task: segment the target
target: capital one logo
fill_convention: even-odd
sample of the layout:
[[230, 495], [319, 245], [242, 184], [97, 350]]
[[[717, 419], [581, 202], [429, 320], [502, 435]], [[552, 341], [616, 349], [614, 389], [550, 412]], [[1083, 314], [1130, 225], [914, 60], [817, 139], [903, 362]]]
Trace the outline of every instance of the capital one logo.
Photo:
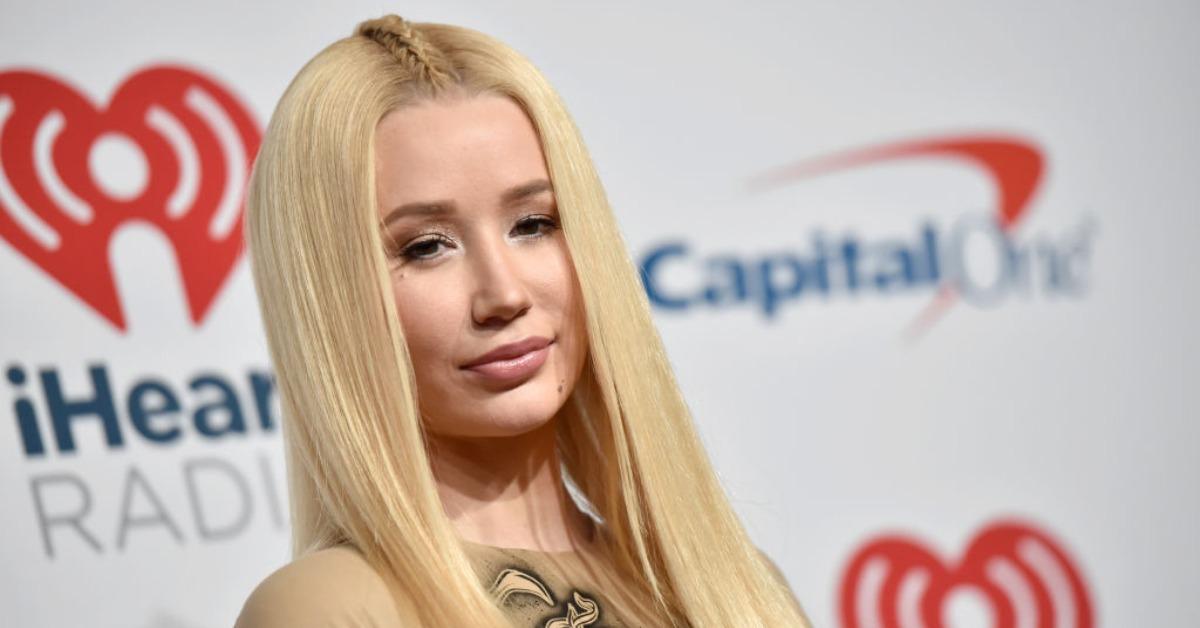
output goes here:
[[[240, 257], [245, 183], [262, 135], [246, 107], [224, 86], [196, 71], [174, 66], [154, 66], [138, 71], [118, 86], [106, 107], [95, 106], [73, 86], [43, 73], [25, 70], [0, 72], [0, 237], [120, 331], [126, 327], [108, 251], [113, 232], [130, 221], [144, 221], [158, 228], [174, 249], [192, 322], [199, 324], [209, 312], [216, 297]], [[127, 169], [113, 175], [114, 156]]]
[[974, 536], [960, 559], [944, 561], [917, 539], [901, 535], [883, 535], [866, 542], [850, 559], [841, 578], [838, 610], [843, 628], [959, 628], [952, 620], [952, 607], [961, 594], [973, 594], [990, 617], [981, 624], [1001, 628], [1093, 628], [1095, 621], [1093, 606], [1081, 571], [1063, 547], [1046, 533], [1024, 522], [1000, 521], [987, 526]]
[[[995, 207], [989, 214], [964, 213], [946, 222], [920, 217], [909, 235], [865, 238], [853, 232], [831, 233], [820, 227], [810, 230], [807, 238], [785, 232], [784, 239], [808, 239], [808, 245], [775, 247], [750, 254], [721, 251], [694, 254], [687, 240], [675, 239], [658, 244], [643, 256], [639, 268], [651, 303], [664, 310], [723, 309], [747, 306], [758, 311], [769, 324], [789, 307], [802, 303], [827, 302], [834, 297], [933, 292], [930, 300], [908, 327], [910, 337], [923, 333], [956, 302], [963, 301], [979, 307], [994, 307], [1010, 297], [1053, 296], [1081, 296], [1087, 290], [1094, 222], [1089, 218], [1064, 237], [1041, 233], [1018, 235], [1044, 178], [1046, 154], [1036, 142], [1019, 136], [970, 134], [918, 139], [867, 147], [803, 161], [757, 176], [750, 181], [749, 191], [761, 191], [836, 172], [870, 167], [889, 162], [916, 160], [947, 160], [968, 165], [988, 178], [995, 193]], [[688, 281], [672, 280], [672, 268], [691, 268]], [[990, 261], [996, 270], [986, 273]], [[986, 272], [978, 272], [981, 259]]]
[[[751, 181], [751, 188], [768, 187], [790, 181], [881, 162], [929, 157], [944, 157], [971, 164], [987, 175], [995, 187], [997, 199], [993, 221], [998, 233], [1007, 240], [1011, 237], [1021, 218], [1025, 215], [1042, 179], [1045, 160], [1041, 150], [1031, 142], [1015, 137], [991, 136], [961, 136], [945, 138], [914, 140], [860, 149], [806, 161], [768, 173]], [[927, 266], [949, 270], [949, 276], [940, 279], [940, 284], [930, 303], [910, 326], [910, 332], [929, 326], [960, 297], [965, 264], [938, 260], [943, 248], [934, 244], [928, 252]], [[939, 283], [939, 270], [933, 270], [930, 279]]]

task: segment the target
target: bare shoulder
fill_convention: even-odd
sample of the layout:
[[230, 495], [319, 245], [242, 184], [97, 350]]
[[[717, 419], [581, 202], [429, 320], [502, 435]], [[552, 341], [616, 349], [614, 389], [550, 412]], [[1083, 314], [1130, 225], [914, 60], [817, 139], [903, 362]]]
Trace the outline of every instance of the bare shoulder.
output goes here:
[[235, 624], [235, 628], [317, 628], [339, 628], [402, 625], [394, 601], [383, 579], [357, 550], [348, 546], [338, 546], [309, 553], [276, 570], [265, 578], [248, 597]]

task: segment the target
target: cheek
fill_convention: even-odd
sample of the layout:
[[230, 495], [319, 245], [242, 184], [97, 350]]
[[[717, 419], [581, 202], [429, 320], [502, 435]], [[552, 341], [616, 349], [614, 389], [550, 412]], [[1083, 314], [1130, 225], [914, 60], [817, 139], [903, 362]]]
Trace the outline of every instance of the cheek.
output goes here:
[[561, 332], [571, 336], [572, 348], [576, 361], [582, 361], [587, 349], [585, 312], [581, 291], [572, 263], [564, 246], [554, 261], [553, 299], [557, 313], [561, 318]]
[[453, 314], [458, 306], [456, 297], [445, 290], [446, 282], [422, 281], [418, 278], [397, 279], [393, 284], [393, 288], [398, 316], [411, 354], [414, 368], [419, 378], [423, 378], [434, 365], [451, 359], [451, 343], [457, 336], [455, 328], [457, 319]]
[[565, 245], [560, 242], [558, 246], [548, 247], [529, 260], [526, 272], [530, 285], [536, 293], [537, 300], [544, 309], [559, 319], [568, 314], [575, 301], [574, 277], [569, 257], [565, 249]]

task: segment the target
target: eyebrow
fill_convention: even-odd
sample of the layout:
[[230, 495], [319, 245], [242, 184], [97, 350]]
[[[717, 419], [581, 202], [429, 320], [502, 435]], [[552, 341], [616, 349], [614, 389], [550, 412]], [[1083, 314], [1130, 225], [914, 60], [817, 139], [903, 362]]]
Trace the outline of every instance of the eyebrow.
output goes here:
[[[438, 201], [420, 201], [403, 204], [389, 211], [383, 220], [383, 225], [386, 226], [403, 217], [411, 215], [446, 215], [454, 212], [457, 203], [451, 200], [440, 200]], [[540, 193], [553, 190], [551, 183], [545, 179], [536, 179], [520, 185], [515, 186], [503, 192], [500, 197], [501, 205], [512, 205]]]

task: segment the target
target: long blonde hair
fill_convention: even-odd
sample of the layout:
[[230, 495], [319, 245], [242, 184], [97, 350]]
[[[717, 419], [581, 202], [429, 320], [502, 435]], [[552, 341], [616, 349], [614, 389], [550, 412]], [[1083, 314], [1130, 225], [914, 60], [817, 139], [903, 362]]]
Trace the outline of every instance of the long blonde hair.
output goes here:
[[418, 100], [455, 93], [508, 95], [524, 109], [539, 134], [559, 209], [561, 224], [582, 290], [589, 344], [584, 374], [558, 417], [558, 440], [565, 473], [605, 524], [615, 567], [652, 600], [664, 624], [704, 627], [809, 625], [748, 538], [712, 470], [651, 318], [649, 305], [581, 135], [555, 91], [530, 61], [497, 40], [464, 27], [406, 21], [392, 14], [360, 23], [353, 34], [326, 47], [304, 66], [285, 91], [271, 119], [253, 169], [247, 198], [246, 229], [255, 283], [282, 401], [295, 557], [346, 542], [356, 547], [391, 584], [398, 608], [419, 626], [503, 626], [505, 619], [476, 578], [436, 492], [419, 415], [413, 369], [398, 318], [375, 204], [374, 129], [386, 114]]

